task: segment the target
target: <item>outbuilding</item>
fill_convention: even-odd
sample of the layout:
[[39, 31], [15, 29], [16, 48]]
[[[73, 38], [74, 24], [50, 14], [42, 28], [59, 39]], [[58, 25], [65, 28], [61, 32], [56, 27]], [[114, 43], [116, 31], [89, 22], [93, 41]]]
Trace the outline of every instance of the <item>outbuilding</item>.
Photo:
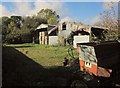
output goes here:
[[58, 31], [58, 27], [56, 25], [42, 24], [35, 29], [34, 41], [39, 44], [43, 44], [56, 45], [57, 44], [58, 36], [57, 37]]

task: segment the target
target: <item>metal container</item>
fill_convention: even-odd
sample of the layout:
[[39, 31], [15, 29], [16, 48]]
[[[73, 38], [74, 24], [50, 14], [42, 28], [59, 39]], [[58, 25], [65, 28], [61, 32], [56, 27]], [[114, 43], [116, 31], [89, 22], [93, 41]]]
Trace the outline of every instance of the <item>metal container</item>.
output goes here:
[[87, 72], [96, 76], [109, 77], [110, 77], [110, 76], [112, 72], [112, 70], [116, 64], [118, 64], [120, 61], [119, 54], [120, 56], [118, 49], [119, 51], [120, 45], [120, 43], [117, 41], [104, 41], [106, 42], [92, 43], [78, 43], [77, 46], [77, 50], [79, 54], [79, 59], [80, 71], [87, 71]]

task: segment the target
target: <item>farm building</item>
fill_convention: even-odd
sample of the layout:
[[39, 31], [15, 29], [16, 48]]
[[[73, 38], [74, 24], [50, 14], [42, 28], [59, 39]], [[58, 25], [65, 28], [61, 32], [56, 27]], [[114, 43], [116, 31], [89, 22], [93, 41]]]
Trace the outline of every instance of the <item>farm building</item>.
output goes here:
[[[107, 30], [107, 28], [98, 27], [94, 26], [88, 26], [88, 28], [86, 29], [83, 28], [78, 30], [79, 31], [76, 31], [74, 32], [78, 35], [74, 35], [73, 40], [74, 38], [73, 43], [75, 49], [77, 44], [78, 43], [85, 43], [95, 41], [100, 41], [105, 39], [104, 32], [108, 31]], [[76, 32], [77, 32], [78, 33], [76, 33]]]
[[[58, 35], [60, 40], [64, 39], [66, 45], [67, 43], [74, 45], [73, 42], [74, 42], [74, 37], [79, 35], [80, 34], [75, 34], [77, 33], [77, 31], [81, 29], [87, 30], [89, 33], [89, 26], [83, 24], [79, 22], [64, 22], [58, 25], [59, 34], [58, 32]], [[88, 37], [89, 36], [87, 36], [83, 37], [86, 38], [87, 37], [87, 40], [85, 39], [83, 40], [85, 41], [83, 42], [88, 41]], [[74, 32], [76, 32], [76, 33], [72, 34]], [[75, 37], [75, 39], [76, 39], [76, 38]], [[72, 42], [72, 43], [71, 43], [71, 42]]]
[[42, 24], [35, 29], [35, 36], [36, 36], [35, 38], [37, 42], [37, 43], [42, 44], [55, 45], [59, 44], [58, 43], [63, 45], [64, 43], [64, 45], [69, 44], [74, 46], [74, 48], [76, 48], [76, 44], [78, 43], [82, 43], [89, 42], [93, 40], [100, 40], [104, 39], [104, 35], [103, 33], [106, 28], [97, 27], [95, 26], [91, 26], [85, 25], [79, 22], [64, 22], [62, 23], [57, 24], [59, 25], [54, 25]]
[[36, 43], [43, 44], [56, 45], [56, 44], [58, 40], [58, 36], [57, 35], [58, 31], [58, 27], [54, 25], [44, 24], [42, 24], [35, 29], [35, 34], [34, 39]]
[[85, 25], [81, 23], [77, 22], [65, 22], [63, 23], [58, 25], [59, 34], [58, 32], [59, 39], [65, 39], [65, 43], [68, 43], [74, 46], [74, 48], [76, 48], [76, 44], [78, 43], [82, 43], [89, 42], [93, 40], [100, 40], [104, 39], [104, 35], [103, 33], [107, 28], [98, 27], [96, 26], [91, 26]]

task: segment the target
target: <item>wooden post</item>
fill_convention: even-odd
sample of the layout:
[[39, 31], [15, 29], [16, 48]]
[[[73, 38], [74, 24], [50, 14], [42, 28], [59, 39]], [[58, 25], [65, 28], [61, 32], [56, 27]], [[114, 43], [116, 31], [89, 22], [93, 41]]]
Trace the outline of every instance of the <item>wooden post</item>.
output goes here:
[[39, 44], [41, 44], [41, 36], [42, 38], [41, 32], [39, 32]]
[[44, 36], [45, 36], [43, 31], [42, 34], [42, 44], [44, 44]]

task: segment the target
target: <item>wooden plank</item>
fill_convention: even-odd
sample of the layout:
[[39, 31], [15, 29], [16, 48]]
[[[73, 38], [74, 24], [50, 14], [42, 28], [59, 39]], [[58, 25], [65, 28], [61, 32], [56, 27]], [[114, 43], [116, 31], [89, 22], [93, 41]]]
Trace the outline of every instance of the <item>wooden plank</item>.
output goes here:
[[44, 34], [45, 33], [41, 32], [42, 33], [42, 37], [41, 35], [42, 39], [41, 44], [44, 44], [44, 36], [43, 38]]
[[47, 36], [45, 36], [45, 44], [47, 44]]
[[39, 32], [39, 44], [41, 44], [41, 32]]

